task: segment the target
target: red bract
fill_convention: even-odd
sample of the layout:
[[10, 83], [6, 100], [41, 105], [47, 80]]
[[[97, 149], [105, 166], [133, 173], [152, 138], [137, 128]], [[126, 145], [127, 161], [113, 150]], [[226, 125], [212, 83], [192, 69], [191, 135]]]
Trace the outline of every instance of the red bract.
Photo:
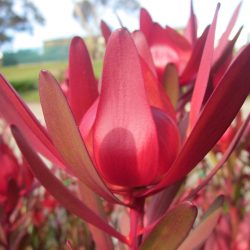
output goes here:
[[[0, 202], [3, 207], [7, 210], [11, 210], [12, 201], [17, 200], [15, 199], [16, 197], [17, 199], [18, 195], [17, 193], [14, 198], [13, 194], [13, 187], [15, 192], [16, 190], [13, 186], [17, 187], [18, 185], [19, 174], [18, 176], [19, 168], [19, 166], [17, 161], [12, 152], [7, 145], [3, 142], [2, 138], [0, 138], [0, 164], [1, 168], [0, 175]], [[13, 206], [16, 203], [14, 202]]]
[[25, 163], [20, 164], [17, 160], [12, 151], [9, 147], [3, 140], [1, 135], [0, 140], [0, 204], [4, 209], [6, 213], [10, 213], [15, 207], [19, 198], [27, 192], [30, 188], [33, 180], [33, 176], [29, 171]]
[[[89, 104], [82, 104], [82, 108], [89, 109], [81, 119], [80, 130], [91, 158], [85, 153], [85, 160], [79, 160], [82, 154], [79, 146], [75, 143], [82, 144], [80, 134], [74, 124], [74, 120], [61, 92], [54, 78], [47, 72], [42, 72], [40, 78], [40, 87], [41, 101], [49, 134], [53, 142], [48, 142], [51, 148], [59, 151], [70, 170], [89, 186], [101, 195], [106, 197], [107, 187], [102, 191], [105, 186], [114, 190], [137, 188], [160, 183], [157, 188], [162, 188], [184, 177], [205, 155], [217, 141], [229, 125], [249, 92], [249, 75], [247, 71], [248, 58], [250, 47], [246, 47], [227, 71], [220, 83], [203, 109], [202, 113], [198, 110], [191, 110], [199, 119], [193, 123], [191, 132], [178, 155], [179, 147], [179, 134], [176, 123], [173, 109], [167, 97], [163, 98], [162, 89], [146, 61], [140, 55], [140, 46], [136, 46], [130, 34], [126, 30], [122, 29], [113, 33], [109, 40], [105, 57], [103, 73], [100, 82], [102, 87], [100, 96], [89, 101]], [[82, 69], [75, 67], [74, 79], [71, 75], [69, 81], [75, 84], [69, 84], [69, 91], [73, 92], [77, 85], [96, 85], [95, 81], [73, 81]], [[75, 39], [72, 44], [71, 55], [78, 57], [76, 48], [81, 47], [79, 39]], [[10, 100], [8, 92], [4, 89], [1, 101]], [[23, 122], [24, 112], [16, 112], [17, 118]], [[92, 87], [80, 87], [86, 89], [87, 93], [96, 93]], [[85, 62], [89, 66], [88, 56], [82, 58], [82, 66]], [[7, 88], [6, 81], [1, 81], [1, 87]], [[227, 104], [227, 110], [225, 104], [230, 96], [232, 101]], [[241, 82], [236, 91], [235, 82]], [[29, 130], [34, 136], [37, 130]], [[87, 167], [87, 172], [83, 173], [83, 166]], [[78, 118], [83, 116], [76, 111]], [[41, 142], [36, 146], [39, 151]], [[92, 76], [92, 71], [85, 73]], [[72, 129], [76, 132], [73, 138]], [[81, 92], [74, 91], [78, 96]], [[24, 125], [19, 127], [24, 131]], [[206, 135], [211, 132], [212, 137]], [[58, 128], [64, 126], [63, 130]], [[37, 123], [33, 124], [38, 128]], [[196, 153], [191, 157], [192, 152]]]
[[184, 69], [190, 57], [192, 51], [191, 46], [187, 40], [176, 31], [169, 27], [163, 28], [158, 24], [153, 22], [148, 12], [142, 8], [140, 18], [140, 29], [144, 34], [147, 39], [157, 71], [159, 79], [162, 83], [163, 77], [166, 65], [170, 63], [175, 64], [179, 72], [183, 72]]
[[[191, 83], [191, 81], [195, 79], [204, 50], [206, 38], [209, 30], [205, 29], [201, 37], [197, 39], [197, 21], [193, 11], [192, 0], [191, 2], [191, 13], [188, 24], [185, 30], [185, 36], [181, 35], [175, 30], [168, 26], [165, 28], [161, 27], [158, 23], [154, 23], [149, 13], [144, 9], [141, 10], [140, 19], [140, 30], [144, 33], [151, 51], [154, 63], [155, 64], [160, 82], [164, 83], [164, 77], [167, 64], [174, 64], [177, 69], [181, 84]], [[233, 51], [233, 47], [237, 39], [239, 34], [231, 41], [227, 41], [236, 21], [240, 8], [240, 3], [235, 11], [225, 32], [220, 39], [219, 44], [214, 53], [213, 64], [213, 69], [212, 76], [215, 78], [221, 76], [221, 72], [229, 65]], [[206, 55], [209, 64], [211, 64], [208, 58], [209, 56], [213, 57], [213, 50]], [[215, 24], [211, 25], [211, 29], [215, 29]], [[215, 82], [218, 79], [214, 79]]]
[[[87, 141], [91, 133], [93, 143], [87, 143], [90, 152], [93, 152], [94, 161], [100, 173], [110, 184], [120, 186], [124, 188], [137, 187], [149, 185], [158, 181], [168, 169], [176, 156], [179, 146], [179, 140], [177, 126], [175, 122], [168, 113], [151, 106], [146, 97], [144, 76], [141, 66], [141, 61], [134, 43], [127, 30], [121, 30], [116, 32], [110, 37], [104, 61], [103, 72], [101, 82], [102, 87], [98, 104], [93, 106], [87, 115], [83, 118], [81, 128], [84, 135]], [[89, 123], [93, 123], [92, 127]]]

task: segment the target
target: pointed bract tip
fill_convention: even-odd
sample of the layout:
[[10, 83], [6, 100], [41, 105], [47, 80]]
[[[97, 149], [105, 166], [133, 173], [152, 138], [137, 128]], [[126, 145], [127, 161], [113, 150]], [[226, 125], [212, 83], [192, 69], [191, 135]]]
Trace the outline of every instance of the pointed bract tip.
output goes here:
[[140, 13], [144, 12], [148, 13], [148, 11], [143, 7], [140, 8]]
[[221, 4], [222, 3], [218, 2], [216, 7], [216, 11], [220, 11], [219, 10], [221, 6]]
[[83, 39], [82, 38], [78, 36], [74, 36], [71, 41], [70, 45], [79, 43], [83, 43]]
[[53, 78], [54, 80], [54, 76], [47, 70], [41, 70], [39, 74], [39, 83], [40, 81], [40, 80], [44, 80], [48, 81], [52, 79]]
[[145, 17], [145, 15], [151, 19], [152, 20], [151, 16], [147, 9], [142, 7], [140, 10], [140, 16], [144, 15]]
[[109, 44], [111, 40], [116, 39], [120, 37], [122, 38], [123, 37], [129, 37], [131, 36], [130, 33], [127, 28], [120, 28], [118, 29], [111, 33], [113, 34], [110, 35]]
[[41, 70], [39, 73], [39, 78], [41, 77], [45, 77], [44, 78], [48, 75], [48, 70]]

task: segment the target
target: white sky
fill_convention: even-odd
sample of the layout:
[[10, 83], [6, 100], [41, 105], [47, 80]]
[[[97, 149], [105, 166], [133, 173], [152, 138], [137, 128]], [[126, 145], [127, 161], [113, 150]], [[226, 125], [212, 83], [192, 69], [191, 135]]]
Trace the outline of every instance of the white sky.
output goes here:
[[[36, 48], [41, 46], [44, 40], [69, 37], [76, 35], [83, 36], [84, 32], [78, 23], [74, 18], [72, 14], [73, 10], [73, 0], [32, 0], [39, 9], [45, 18], [46, 22], [45, 26], [36, 26], [33, 35], [21, 33], [17, 33], [13, 42], [9, 47], [9, 49], [17, 50], [23, 48]], [[182, 27], [186, 25], [189, 16], [190, 8], [190, 0], [139, 0], [142, 6], [148, 10], [153, 18], [153, 20], [158, 22], [162, 25], [169, 25], [172, 27]], [[217, 0], [194, 0], [194, 9], [198, 19], [199, 29], [201, 32], [207, 24], [211, 23], [217, 2]], [[243, 25], [245, 26], [239, 40], [238, 46], [245, 44], [250, 36], [250, 20], [249, 16], [250, 8], [250, 0], [245, 0], [243, 3], [238, 20], [236, 25], [236, 29]], [[240, 1], [238, 0], [221, 0], [221, 8], [219, 14], [219, 19], [217, 29], [218, 36], [223, 32], [235, 8]], [[138, 28], [139, 18], [139, 13], [135, 13], [135, 18], [125, 16], [123, 13], [118, 13], [124, 25], [131, 30]], [[114, 28], [118, 28], [119, 24], [112, 10], [106, 10], [101, 18]]]

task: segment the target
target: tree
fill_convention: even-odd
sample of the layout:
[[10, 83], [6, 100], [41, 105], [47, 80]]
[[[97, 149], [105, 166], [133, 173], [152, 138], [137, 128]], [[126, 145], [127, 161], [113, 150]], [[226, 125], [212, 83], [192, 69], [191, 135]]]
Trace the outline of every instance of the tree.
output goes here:
[[[91, 40], [91, 46], [87, 48], [91, 54], [92, 58], [97, 59], [102, 53], [98, 44], [98, 37], [94, 35], [101, 33], [100, 32], [100, 27], [99, 29], [100, 19], [104, 11], [105, 13], [105, 9], [111, 9], [115, 12], [113, 13], [117, 15], [117, 11], [121, 10], [127, 13], [131, 13], [139, 9], [140, 5], [137, 0], [75, 0], [74, 16], [79, 22], [88, 35]], [[118, 20], [120, 18], [117, 16]]]
[[33, 23], [36, 22], [40, 24], [44, 24], [44, 19], [43, 17], [34, 4], [27, 0], [0, 0], [0, 47], [4, 43], [10, 41], [16, 31], [26, 31], [33, 32]]
[[105, 9], [105, 8], [109, 8], [113, 10], [115, 14], [120, 10], [129, 13], [139, 9], [140, 5], [137, 0], [75, 0], [74, 16], [75, 16], [82, 26], [87, 32], [87, 33], [92, 34], [96, 32], [99, 27], [100, 18], [102, 13]]

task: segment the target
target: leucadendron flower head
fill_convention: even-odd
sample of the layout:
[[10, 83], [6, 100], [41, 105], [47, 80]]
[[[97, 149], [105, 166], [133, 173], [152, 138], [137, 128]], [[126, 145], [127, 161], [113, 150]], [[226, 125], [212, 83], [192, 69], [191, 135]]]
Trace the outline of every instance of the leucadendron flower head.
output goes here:
[[[203, 77], [197, 80], [192, 99], [189, 124], [181, 142], [179, 129], [177, 125], [175, 111], [169, 99], [158, 80], [152, 62], [152, 58], [144, 36], [139, 30], [131, 34], [125, 29], [120, 29], [112, 33], [108, 41], [101, 78], [99, 82], [101, 89], [99, 94], [97, 84], [86, 47], [80, 38], [74, 38], [70, 48], [69, 73], [69, 84], [66, 98], [57, 82], [49, 72], [43, 70], [40, 75], [39, 89], [43, 111], [46, 123], [47, 131], [39, 124], [2, 77], [0, 83], [1, 90], [0, 97], [1, 107], [8, 107], [0, 110], [9, 122], [17, 125], [23, 134], [28, 136], [33, 147], [56, 164], [61, 166], [75, 176], [92, 190], [105, 198], [114, 200], [113, 192], [119, 192], [124, 191], [137, 196], [146, 196], [180, 180], [185, 177], [216, 143], [230, 124], [249, 92], [248, 58], [250, 47], [246, 47], [232, 63], [205, 105], [201, 102], [207, 80]], [[210, 67], [204, 58], [198, 75], [202, 75], [205, 67], [209, 73]], [[214, 27], [208, 35], [208, 40], [213, 37]], [[216, 24], [217, 10], [212, 26]], [[207, 46], [205, 52], [211, 50], [211, 46]], [[236, 82], [242, 82], [236, 86]]]
[[[100, 239], [96, 241], [102, 249], [112, 249], [112, 241], [108, 235], [115, 237], [133, 249], [139, 249], [164, 249], [166, 239], [165, 235], [169, 235], [167, 244], [176, 249], [186, 237], [193, 226], [197, 213], [197, 208], [189, 202], [182, 202], [172, 209], [163, 211], [163, 219], [157, 223], [162, 205], [152, 218], [143, 211], [145, 198], [182, 181], [192, 169], [198, 164], [217, 142], [232, 122], [250, 91], [250, 45], [246, 46], [230, 65], [209, 98], [204, 99], [211, 66], [207, 57], [213, 49], [213, 40], [219, 6], [217, 8], [213, 22], [209, 31], [193, 92], [188, 119], [176, 119], [176, 112], [158, 79], [149, 48], [143, 33], [139, 31], [132, 33], [123, 28], [115, 31], [109, 37], [103, 64], [103, 71], [98, 83], [94, 76], [90, 59], [84, 42], [78, 37], [72, 40], [69, 56], [69, 73], [67, 91], [63, 91], [54, 77], [47, 71], [41, 71], [39, 79], [39, 94], [46, 124], [46, 129], [40, 124], [5, 79], [0, 76], [0, 113], [12, 125], [12, 131], [19, 147], [26, 158], [34, 174], [50, 193], [67, 209], [94, 226], [92, 234]], [[106, 221], [105, 214], [100, 209], [101, 200], [99, 196], [111, 203], [119, 204], [130, 208], [130, 235], [126, 236], [119, 232]], [[38, 156], [38, 152], [56, 165], [61, 167], [76, 177], [83, 196], [82, 201], [59, 181]], [[212, 211], [217, 211], [223, 205], [221, 197]], [[151, 223], [142, 228], [144, 214]], [[192, 237], [185, 244], [189, 246], [193, 244]], [[106, 234], [102, 235], [98, 229], [104, 230]], [[156, 202], [151, 208], [161, 205]], [[177, 189], [175, 185], [174, 189], [172, 199]], [[140, 241], [145, 236], [147, 240]], [[160, 234], [154, 236], [156, 231]], [[196, 232], [200, 232], [199, 227]]]
[[[160, 101], [162, 109], [154, 104], [148, 97], [154, 93], [147, 93], [145, 87], [153, 84], [158, 88], [156, 79], [147, 77], [150, 71], [148, 67], [142, 65], [146, 63], [140, 56], [132, 37], [127, 30], [123, 29], [114, 32], [110, 38], [105, 55], [102, 75], [101, 80], [101, 89], [100, 96], [88, 111], [81, 121], [80, 128], [88, 149], [99, 173], [109, 184], [126, 188], [137, 188], [157, 183], [162, 178], [173, 162], [179, 150], [180, 140], [176, 120], [174, 116], [174, 109], [171, 107], [168, 99], [162, 97]], [[160, 96], [160, 89], [157, 94]]]

